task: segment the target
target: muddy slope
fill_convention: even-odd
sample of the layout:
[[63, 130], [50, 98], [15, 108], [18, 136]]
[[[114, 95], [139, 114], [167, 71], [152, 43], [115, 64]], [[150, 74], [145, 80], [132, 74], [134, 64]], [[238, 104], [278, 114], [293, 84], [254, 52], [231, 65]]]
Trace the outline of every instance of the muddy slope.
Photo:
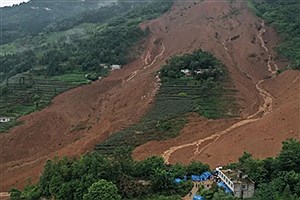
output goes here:
[[[56, 156], [76, 156], [93, 149], [94, 145], [104, 140], [112, 133], [138, 121], [151, 105], [159, 86], [158, 81], [155, 77], [156, 72], [166, 59], [173, 55], [193, 51], [200, 48], [211, 52], [227, 65], [229, 72], [238, 91], [237, 98], [241, 106], [241, 118], [237, 119], [215, 120], [207, 120], [193, 114], [179, 137], [165, 142], [150, 142], [136, 149], [134, 153], [135, 158], [141, 159], [154, 154], [167, 156], [171, 163], [179, 161], [188, 162], [193, 159], [201, 160], [214, 166], [216, 158], [223, 163], [236, 159], [244, 149], [255, 153], [256, 148], [260, 150], [260, 155], [253, 155], [263, 157], [276, 154], [280, 148], [280, 142], [290, 135], [285, 135], [286, 131], [292, 131], [296, 138], [300, 136], [296, 126], [298, 103], [299, 97], [295, 92], [300, 83], [296, 81], [299, 76], [296, 72], [289, 72], [263, 83], [258, 82], [268, 75], [272, 74], [267, 66], [270, 56], [262, 46], [259, 36], [262, 24], [261, 20], [251, 14], [244, 3], [235, 3], [207, 1], [195, 4], [181, 1], [174, 6], [172, 10], [159, 19], [142, 24], [142, 28], [149, 27], [152, 33], [141, 45], [144, 50], [140, 58], [122, 69], [114, 72], [108, 77], [98, 82], [69, 91], [60, 95], [54, 99], [52, 105], [41, 111], [23, 117], [24, 125], [15, 128], [8, 134], [0, 135], [1, 147], [1, 159], [0, 163], [1, 185], [0, 191], [5, 191], [12, 186], [22, 187], [30, 176], [34, 182], [38, 179], [46, 159]], [[267, 151], [262, 151], [267, 145], [256, 135], [261, 133], [261, 138], [271, 138], [266, 134], [278, 129], [280, 124], [282, 132], [271, 132], [278, 137], [273, 136], [274, 146]], [[263, 115], [264, 112], [257, 112], [262, 105], [269, 109], [262, 91], [266, 92], [275, 99], [270, 113]], [[228, 131], [216, 138], [211, 137], [248, 118], [257, 120], [250, 123]], [[261, 142], [256, 145], [240, 142], [239, 136], [244, 142], [256, 138]], [[176, 150], [178, 146], [195, 142], [199, 141], [194, 145], [187, 145], [187, 147]], [[271, 121], [275, 119], [281, 119], [282, 112], [286, 114], [285, 121]], [[293, 109], [295, 113], [292, 121], [287, 114]], [[218, 151], [228, 155], [220, 158]], [[259, 131], [267, 127], [269, 132]], [[236, 13], [234, 6], [238, 9], [237, 15], [231, 13]], [[168, 151], [174, 146], [176, 151]], [[277, 67], [283, 66], [279, 62]], [[279, 110], [275, 116], [275, 109]], [[244, 128], [243, 132], [237, 130]], [[236, 150], [231, 150], [233, 145]], [[288, 90], [283, 93], [278, 92]]]
[[162, 63], [161, 57], [164, 50], [162, 45], [151, 36], [140, 44], [140, 48], [145, 50], [137, 60], [120, 70], [115, 71], [108, 77], [89, 85], [84, 86], [71, 90], [60, 95], [55, 98], [50, 106], [43, 110], [23, 117], [20, 120], [24, 121], [24, 124], [13, 129], [9, 133], [0, 135], [1, 147], [1, 161], [0, 165], [1, 181], [1, 186], [0, 191], [5, 191], [12, 186], [23, 187], [29, 177], [34, 183], [38, 178], [40, 173], [46, 160], [55, 156], [77, 156], [93, 149], [95, 145], [106, 139], [109, 135], [130, 125], [138, 121], [150, 106], [153, 99], [158, 88], [158, 82], [155, 76], [155, 72]]
[[[209, 164], [213, 167], [235, 161], [246, 151], [251, 153], [258, 158], [264, 158], [268, 156], [275, 156], [280, 150], [282, 141], [291, 137], [300, 139], [300, 130], [299, 123], [300, 114], [299, 71], [288, 71], [276, 77], [276, 70], [284, 66], [283, 62], [272, 60], [276, 56], [273, 48], [278, 40], [274, 31], [266, 26], [262, 20], [254, 16], [248, 9], [245, 2], [234, 3], [206, 1], [195, 5], [188, 5], [180, 6], [171, 13], [153, 22], [156, 31], [164, 38], [166, 49], [170, 51], [180, 49], [185, 52], [200, 48], [210, 51], [226, 64], [238, 90], [238, 99], [242, 109], [240, 119], [207, 120], [196, 115], [192, 115], [189, 122], [181, 132], [179, 137], [162, 142], [152, 141], [137, 148], [132, 155], [137, 159], [143, 159], [150, 155], [162, 155], [167, 163], [173, 163], [180, 162], [187, 163], [193, 160], [199, 160]], [[172, 44], [172, 40], [176, 38], [177, 42]], [[266, 76], [271, 78], [266, 80]]]

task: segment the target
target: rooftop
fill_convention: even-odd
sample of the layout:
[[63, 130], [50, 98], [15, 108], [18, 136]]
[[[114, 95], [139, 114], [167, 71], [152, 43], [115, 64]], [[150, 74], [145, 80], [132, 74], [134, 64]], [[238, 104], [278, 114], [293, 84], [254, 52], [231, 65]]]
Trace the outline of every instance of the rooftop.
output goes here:
[[224, 170], [226, 169], [222, 169], [219, 171], [221, 171], [234, 183], [238, 183], [242, 182], [249, 183], [254, 183], [248, 176], [248, 175], [242, 173], [241, 171], [228, 169]]

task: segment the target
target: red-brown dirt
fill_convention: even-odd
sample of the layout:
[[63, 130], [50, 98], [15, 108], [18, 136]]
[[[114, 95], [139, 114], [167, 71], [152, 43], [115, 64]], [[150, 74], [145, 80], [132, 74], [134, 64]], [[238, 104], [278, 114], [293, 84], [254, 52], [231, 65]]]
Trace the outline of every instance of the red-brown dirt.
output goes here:
[[[135, 149], [133, 156], [138, 160], [143, 159], [151, 155], [162, 155], [167, 163], [174, 163], [178, 162], [187, 163], [193, 160], [198, 160], [209, 164], [213, 167], [235, 161], [246, 151], [250, 152], [257, 158], [263, 158], [276, 155], [280, 150], [282, 141], [291, 137], [300, 139], [300, 129], [299, 125], [300, 117], [299, 107], [300, 103], [299, 71], [288, 71], [276, 77], [276, 69], [284, 67], [286, 63], [277, 59], [273, 62], [273, 57], [277, 57], [273, 48], [280, 41], [275, 31], [270, 28], [265, 28], [264, 22], [252, 14], [246, 6], [245, 2], [234, 3], [206, 1], [194, 6], [184, 5], [154, 22], [156, 29], [161, 34], [169, 35], [169, 38], [181, 38], [174, 43], [165, 42], [169, 39], [162, 40], [167, 50], [172, 49], [182, 49], [190, 51], [200, 47], [211, 52], [227, 65], [231, 76], [238, 91], [237, 97], [242, 108], [241, 118], [235, 119], [208, 120], [192, 114], [189, 121], [178, 137], [165, 141], [151, 141]], [[226, 14], [236, 7], [240, 13], [230, 17]], [[274, 77], [265, 81], [266, 76]], [[167, 27], [165, 32], [161, 27]], [[170, 48], [170, 46], [179, 46], [176, 48]]]
[[[151, 104], [158, 88], [158, 83], [155, 77], [153, 67], [158, 67], [163, 63], [159, 59], [162, 55], [163, 51], [163, 47], [161, 43], [157, 42], [150, 36], [148, 40], [141, 44], [141, 48], [148, 50], [140, 58], [119, 70], [115, 71], [108, 77], [89, 85], [83, 86], [66, 92], [58, 96], [53, 100], [51, 105], [41, 111], [25, 116], [20, 119], [24, 124], [12, 129], [9, 133], [0, 135], [1, 145], [1, 187], [0, 191], [7, 191], [11, 186], [22, 187], [30, 181], [36, 182], [43, 168], [45, 161], [49, 158], [67, 156], [78, 156], [89, 150], [93, 150], [95, 144], [99, 143], [108, 137], [109, 135], [138, 121]], [[153, 55], [148, 58], [147, 63], [145, 60], [147, 53]]]
[[[271, 74], [267, 66], [269, 55], [262, 46], [259, 36], [260, 32], [258, 28], [262, 23], [260, 19], [253, 15], [248, 9], [245, 2], [236, 3], [208, 1], [195, 4], [181, 1], [175, 4], [171, 10], [158, 19], [141, 24], [142, 28], [149, 27], [152, 33], [141, 45], [144, 51], [140, 58], [118, 70], [100, 81], [68, 91], [56, 97], [48, 108], [21, 118], [24, 124], [11, 130], [10, 133], [0, 135], [1, 147], [1, 184], [0, 191], [7, 191], [10, 186], [23, 187], [30, 177], [33, 182], [37, 181], [46, 159], [56, 156], [76, 156], [93, 149], [94, 145], [106, 139], [109, 135], [138, 121], [151, 105], [159, 85], [158, 80], [154, 77], [157, 71], [167, 58], [174, 55], [193, 51], [200, 48], [211, 52], [226, 65], [234, 84], [238, 91], [237, 99], [241, 107], [240, 118], [234, 119], [206, 120], [196, 114], [192, 114], [188, 123], [177, 138], [161, 142], [153, 141], [140, 146], [132, 154], [137, 159], [142, 159], [153, 154], [164, 155], [170, 148], [195, 142], [195, 144], [170, 152], [168, 159], [171, 163], [178, 162], [189, 162], [193, 160], [200, 160], [213, 166], [234, 161], [246, 150], [259, 158], [276, 155], [279, 151], [283, 140], [289, 137], [295, 137], [299, 139], [299, 77], [299, 72], [289, 71], [267, 81], [257, 84], [261, 80]], [[277, 42], [276, 33], [271, 29], [267, 29], [265, 36], [272, 35], [268, 40], [267, 48], [271, 49]], [[267, 105], [261, 91], [265, 91], [271, 96], [272, 106]], [[228, 15], [234, 6], [239, 10], [238, 15]], [[281, 68], [285, 64], [277, 61], [277, 65]], [[254, 122], [242, 124], [248, 118]], [[234, 129], [227, 128], [240, 123], [238, 127]], [[225, 132], [215, 137], [215, 133]], [[262, 112], [257, 113], [261, 105]], [[238, 34], [239, 38], [233, 39]]]

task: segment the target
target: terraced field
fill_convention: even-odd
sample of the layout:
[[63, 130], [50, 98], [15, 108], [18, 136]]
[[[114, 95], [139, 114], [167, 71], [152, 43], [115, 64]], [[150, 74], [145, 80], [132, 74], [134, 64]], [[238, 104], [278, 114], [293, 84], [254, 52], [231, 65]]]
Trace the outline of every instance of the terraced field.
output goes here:
[[83, 73], [75, 73], [67, 76], [60, 76], [48, 78], [41, 76], [33, 76], [29, 74], [25, 74], [19, 78], [18, 83], [16, 80], [3, 84], [1, 88], [0, 103], [0, 109], [1, 117], [8, 117], [12, 119], [10, 122], [0, 124], [0, 132], [5, 132], [10, 128], [16, 125], [22, 123], [15, 120], [19, 117], [41, 109], [47, 106], [56, 95], [60, 93], [75, 87], [82, 84], [86, 83]]
[[103, 154], [108, 155], [114, 154], [119, 150], [131, 152], [133, 148], [152, 140], [163, 140], [169, 138], [176, 137], [185, 124], [187, 120], [188, 113], [197, 112], [207, 118], [220, 118], [237, 116], [238, 112], [238, 107], [232, 102], [235, 102], [234, 97], [236, 90], [232, 86], [227, 77], [225, 77], [215, 82], [197, 80], [191, 77], [185, 77], [185, 78], [170, 80], [163, 82], [157, 95], [153, 106], [142, 119], [139, 123], [119, 132], [115, 133], [108, 139], [94, 148]]

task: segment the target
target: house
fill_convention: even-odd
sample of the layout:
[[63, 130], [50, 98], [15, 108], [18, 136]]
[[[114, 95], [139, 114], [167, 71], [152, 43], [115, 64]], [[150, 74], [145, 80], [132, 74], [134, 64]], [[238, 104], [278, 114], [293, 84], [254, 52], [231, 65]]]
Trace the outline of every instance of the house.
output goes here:
[[183, 73], [187, 76], [191, 76], [191, 71], [188, 69], [182, 69], [181, 72]]
[[0, 123], [6, 123], [11, 121], [11, 118], [5, 117], [0, 117]]
[[116, 70], [121, 69], [121, 65], [111, 65], [111, 69], [114, 70]]
[[224, 182], [229, 189], [233, 192], [234, 196], [238, 197], [239, 198], [250, 198], [253, 196], [254, 192], [254, 187], [255, 183], [246, 175], [245, 175], [240, 171], [228, 169], [223, 171], [222, 167], [218, 167], [215, 171], [215, 175], [223, 182]]
[[105, 69], [109, 68], [108, 67], [108, 65], [103, 63], [99, 65], [101, 66], [99, 67], [103, 67]]

